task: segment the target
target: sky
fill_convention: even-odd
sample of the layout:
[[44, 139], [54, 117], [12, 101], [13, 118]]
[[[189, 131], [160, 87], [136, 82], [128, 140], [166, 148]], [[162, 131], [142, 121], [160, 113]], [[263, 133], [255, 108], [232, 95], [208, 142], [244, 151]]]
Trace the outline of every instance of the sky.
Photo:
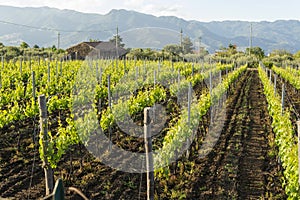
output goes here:
[[238, 20], [245, 21], [264, 21], [287, 20], [293, 19], [296, 20], [300, 20], [300, 0], [218, 0], [67, 0], [0, 0], [0, 5], [7, 5], [19, 7], [38, 7], [45, 6], [63, 9], [69, 9], [87, 13], [107, 14], [112, 9], [123, 9], [132, 10], [157, 16], [176, 16], [188, 20], [194, 20], [206, 22], [213, 21]]

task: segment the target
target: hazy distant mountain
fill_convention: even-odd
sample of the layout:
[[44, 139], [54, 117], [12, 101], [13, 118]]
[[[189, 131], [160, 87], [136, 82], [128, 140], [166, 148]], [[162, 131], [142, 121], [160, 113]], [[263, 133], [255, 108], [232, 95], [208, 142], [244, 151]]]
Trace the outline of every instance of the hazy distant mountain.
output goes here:
[[[249, 46], [250, 30], [250, 22], [242, 21], [203, 22], [195, 21], [189, 21], [175, 17], [156, 17], [152, 15], [144, 14], [133, 11], [121, 10], [113, 10], [106, 15], [82, 13], [70, 10], [60, 10], [47, 7], [35, 8], [20, 8], [5, 6], [0, 6], [0, 41], [6, 45], [19, 45], [22, 40], [31, 45], [37, 44], [42, 47], [48, 47], [53, 45], [57, 45], [58, 31], [60, 34], [60, 44], [63, 49], [89, 39], [108, 40], [116, 33], [116, 27], [118, 26], [120, 36], [122, 37], [126, 47], [147, 47], [160, 49], [167, 44], [180, 44], [180, 30], [183, 29], [183, 37], [189, 36], [198, 48], [199, 40], [201, 36], [201, 41], [200, 45], [205, 47], [211, 52], [222, 47], [226, 47], [230, 44], [236, 44], [239, 48], [244, 49]], [[286, 49], [293, 53], [300, 50], [300, 21], [291, 20], [271, 22], [252, 22], [252, 36], [253, 46], [259, 46], [263, 48], [265, 52], [269, 52], [274, 49]], [[3, 22], [11, 22], [10, 25]], [[15, 24], [22, 24], [23, 26]]]

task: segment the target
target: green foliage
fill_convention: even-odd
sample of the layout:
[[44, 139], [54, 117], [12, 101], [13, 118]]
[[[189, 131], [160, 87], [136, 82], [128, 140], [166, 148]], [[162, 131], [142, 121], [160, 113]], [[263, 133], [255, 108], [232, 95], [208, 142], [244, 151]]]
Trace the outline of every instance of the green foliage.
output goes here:
[[273, 71], [287, 81], [298, 90], [300, 90], [300, 74], [298, 70], [296, 70], [290, 69], [290, 70], [278, 67], [277, 68], [274, 64], [272, 67], [272, 69]]
[[24, 49], [29, 48], [29, 46], [26, 42], [22, 42], [20, 45], [20, 47]]
[[259, 68], [259, 75], [262, 82], [264, 86], [264, 92], [266, 96], [268, 103], [268, 110], [273, 120], [272, 123], [272, 127], [276, 137], [275, 140], [277, 147], [278, 145], [280, 159], [281, 159], [284, 172], [285, 179], [283, 183], [288, 199], [295, 199], [295, 200], [300, 198], [299, 194], [298, 171], [298, 162], [297, 142], [296, 144], [297, 138], [295, 138], [289, 112], [285, 112], [282, 116], [281, 105], [281, 100], [279, 95], [274, 95], [274, 86], [269, 80], [267, 75], [261, 65]]
[[163, 48], [165, 52], [175, 55], [180, 55], [178, 54], [182, 53], [182, 49], [181, 49], [180, 45], [174, 44], [169, 44], [171, 45], [167, 45]]
[[183, 140], [185, 141], [193, 135], [193, 129], [197, 127], [199, 121], [207, 112], [211, 106], [216, 103], [219, 98], [224, 94], [229, 87], [231, 83], [237, 79], [241, 73], [247, 69], [246, 64], [238, 69], [230, 73], [217, 87], [213, 89], [212, 94], [207, 91], [202, 94], [197, 103], [192, 104], [191, 113], [191, 121], [189, 122], [187, 121], [188, 115], [187, 109], [183, 110], [177, 122], [174, 126], [170, 128], [165, 137], [163, 143], [163, 147], [155, 154], [154, 158], [156, 166], [154, 167], [157, 169], [156, 174], [161, 173], [160, 167], [162, 167], [170, 164], [169, 162], [176, 156], [175, 153], [178, 149], [182, 149]]
[[251, 48], [247, 48], [246, 50], [246, 54], [254, 55], [256, 58], [260, 60], [264, 58], [265, 56], [264, 51], [259, 47], [253, 47]]
[[190, 38], [188, 37], [184, 37], [182, 43], [182, 53], [185, 54], [192, 53], [193, 49], [194, 49], [193, 44]]
[[9, 60], [19, 56], [20, 54], [21, 56], [21, 51], [18, 47], [14, 47], [8, 46], [10, 47], [4, 47], [3, 49], [4, 57]]
[[114, 35], [113, 38], [112, 37], [109, 41], [115, 44], [116, 44], [116, 39], [117, 41], [118, 48], [119, 47], [125, 47], [125, 44], [121, 42], [123, 41], [123, 40], [120, 35], [116, 35], [118, 36]]
[[[295, 60], [296, 59], [300, 59], [300, 51], [297, 51], [294, 55]], [[0, 44], [0, 46], [1, 46], [1, 45]]]

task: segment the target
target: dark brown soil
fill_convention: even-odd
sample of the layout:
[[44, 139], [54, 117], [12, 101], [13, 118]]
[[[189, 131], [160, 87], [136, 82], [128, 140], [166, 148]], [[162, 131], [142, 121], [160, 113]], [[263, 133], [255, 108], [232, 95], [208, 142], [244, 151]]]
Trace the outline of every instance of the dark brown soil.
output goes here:
[[220, 138], [213, 151], [205, 158], [197, 161], [201, 166], [199, 170], [195, 175], [197, 180], [193, 181], [193, 192], [188, 199], [285, 199], [284, 191], [281, 187], [281, 170], [276, 159], [276, 149], [274, 145], [274, 137], [270, 123], [270, 118], [267, 111], [267, 105], [266, 100], [263, 94], [263, 88], [258, 76], [257, 70], [248, 70], [246, 74], [240, 80], [236, 87], [233, 95], [229, 100], [227, 110], [227, 119]]

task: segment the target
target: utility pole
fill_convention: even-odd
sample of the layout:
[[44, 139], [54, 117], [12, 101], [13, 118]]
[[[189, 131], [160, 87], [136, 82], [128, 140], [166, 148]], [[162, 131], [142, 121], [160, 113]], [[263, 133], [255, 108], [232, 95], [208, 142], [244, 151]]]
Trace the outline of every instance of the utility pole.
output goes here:
[[58, 37], [57, 46], [57, 50], [59, 50], [60, 46], [60, 32], [58, 32]]
[[201, 41], [202, 37], [201, 36], [198, 38], [199, 42], [199, 53], [200, 55], [201, 47]]
[[116, 52], [117, 56], [116, 54], [118, 60], [119, 56], [118, 47], [118, 25], [116, 31], [117, 31], [116, 36]]
[[183, 31], [181, 27], [180, 36], [180, 46], [182, 50], [183, 48]]
[[249, 45], [249, 55], [251, 55], [252, 43], [252, 23], [250, 23], [250, 32]]

